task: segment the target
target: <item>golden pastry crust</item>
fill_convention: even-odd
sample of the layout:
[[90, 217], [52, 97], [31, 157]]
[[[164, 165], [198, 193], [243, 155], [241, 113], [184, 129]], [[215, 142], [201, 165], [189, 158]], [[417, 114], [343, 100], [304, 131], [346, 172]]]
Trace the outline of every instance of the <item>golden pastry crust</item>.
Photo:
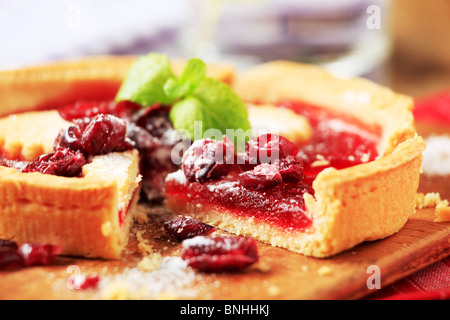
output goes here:
[[234, 86], [237, 93], [247, 102], [268, 103], [275, 104], [284, 101], [301, 101], [355, 116], [369, 126], [379, 126], [381, 130], [381, 140], [378, 147], [379, 158], [371, 162], [340, 170], [331, 168], [323, 170], [314, 181], [315, 197], [305, 194], [306, 211], [314, 223], [310, 231], [291, 233], [260, 222], [256, 223], [251, 219], [237, 218], [231, 214], [197, 207], [193, 203], [187, 206], [176, 199], [168, 198], [168, 205], [179, 213], [191, 214], [196, 218], [234, 233], [251, 236], [268, 243], [307, 255], [318, 257], [328, 257], [350, 248], [364, 241], [382, 239], [400, 230], [414, 211], [422, 158], [422, 152], [425, 148], [424, 140], [415, 133], [412, 112], [412, 99], [363, 79], [337, 79], [319, 67], [283, 61], [278, 61], [261, 65], [237, 76]]

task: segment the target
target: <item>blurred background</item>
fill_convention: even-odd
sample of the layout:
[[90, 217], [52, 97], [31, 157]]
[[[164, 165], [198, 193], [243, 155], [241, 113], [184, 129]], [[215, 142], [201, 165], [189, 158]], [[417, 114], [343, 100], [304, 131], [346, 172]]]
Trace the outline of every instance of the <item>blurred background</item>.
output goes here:
[[267, 60], [284, 59], [320, 64], [341, 77], [362, 76], [392, 87], [401, 92], [417, 96], [450, 87], [450, 0], [444, 0], [257, 0], [130, 0], [126, 1], [110, 0], [0, 0], [0, 69], [7, 69], [64, 59], [70, 59], [88, 55], [121, 54], [142, 54], [152, 51], [164, 52], [173, 57], [199, 57], [208, 62], [233, 62], [239, 70]]

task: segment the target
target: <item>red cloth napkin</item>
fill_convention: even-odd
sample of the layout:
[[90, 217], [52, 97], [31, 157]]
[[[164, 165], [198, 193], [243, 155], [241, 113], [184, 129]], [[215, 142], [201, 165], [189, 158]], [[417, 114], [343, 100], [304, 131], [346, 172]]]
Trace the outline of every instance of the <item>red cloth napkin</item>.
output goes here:
[[370, 295], [370, 299], [403, 300], [450, 300], [450, 256], [423, 269], [404, 279], [398, 281], [393, 284]]
[[[368, 297], [371, 299], [408, 300], [450, 300], [450, 256], [417, 272], [412, 275], [374, 293]], [[423, 98], [415, 102], [414, 115], [416, 119], [430, 121], [450, 126], [450, 91], [439, 92]]]
[[445, 124], [450, 125], [450, 89], [449, 91], [439, 92], [422, 98], [415, 101], [415, 106], [413, 112], [416, 119], [432, 121], [441, 124]]

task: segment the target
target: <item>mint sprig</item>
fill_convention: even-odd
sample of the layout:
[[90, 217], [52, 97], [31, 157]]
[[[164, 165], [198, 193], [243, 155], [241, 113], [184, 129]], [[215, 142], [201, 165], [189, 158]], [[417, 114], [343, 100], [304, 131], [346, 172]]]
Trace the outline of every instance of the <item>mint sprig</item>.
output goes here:
[[[147, 106], [157, 103], [172, 105], [169, 117], [175, 129], [188, 136], [192, 141], [204, 137], [205, 133], [213, 131], [223, 134], [233, 132], [231, 139], [246, 139], [244, 136], [251, 127], [248, 118], [248, 113], [244, 103], [227, 84], [211, 78], [206, 77], [206, 65], [199, 59], [190, 59], [179, 77], [175, 76], [171, 70], [169, 58], [163, 54], [151, 53], [140, 58], [133, 64], [116, 97], [116, 101], [129, 100]], [[197, 123], [201, 121], [201, 135], [195, 130], [199, 129]]]

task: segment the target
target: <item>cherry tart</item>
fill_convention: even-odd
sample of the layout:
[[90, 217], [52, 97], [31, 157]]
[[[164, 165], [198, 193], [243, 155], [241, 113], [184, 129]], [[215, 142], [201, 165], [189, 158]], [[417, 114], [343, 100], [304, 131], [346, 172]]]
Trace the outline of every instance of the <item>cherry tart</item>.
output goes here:
[[[264, 64], [236, 76], [230, 66], [207, 66], [208, 75], [231, 85], [247, 105], [252, 126], [262, 130], [239, 149], [226, 137], [221, 140], [197, 139], [185, 153], [180, 167], [171, 162], [170, 153], [179, 138], [168, 117], [170, 106], [156, 104], [146, 108], [128, 101], [114, 102], [114, 97], [135, 57], [100, 57], [0, 73], [0, 167], [0, 239], [15, 239], [18, 243], [43, 242], [61, 246], [62, 254], [106, 258], [118, 258], [127, 241], [137, 200], [164, 203], [176, 213], [192, 217], [209, 225], [311, 256], [326, 257], [352, 247], [363, 241], [383, 238], [399, 231], [414, 210], [424, 143], [414, 130], [411, 99], [368, 81], [360, 79], [346, 80], [335, 78], [320, 68], [282, 61]], [[183, 68], [183, 62], [173, 61], [175, 73]]]
[[[283, 61], [277, 61], [258, 66], [237, 76], [234, 86], [236, 92], [253, 108], [271, 106], [280, 112], [292, 111], [308, 121], [298, 121], [298, 130], [305, 130], [302, 139], [294, 142], [285, 136], [267, 132], [248, 141], [245, 152], [235, 152], [226, 137], [220, 142], [205, 139], [194, 142], [183, 158], [183, 169], [168, 175], [165, 186], [168, 206], [178, 214], [188, 215], [203, 222], [233, 233], [253, 237], [264, 242], [314, 257], [329, 257], [365, 241], [385, 238], [401, 229], [415, 209], [416, 192], [418, 187], [424, 142], [416, 133], [411, 112], [413, 105], [411, 98], [393, 92], [389, 89], [362, 79], [345, 80], [334, 77], [318, 67]], [[229, 150], [234, 155], [232, 163], [212, 150]], [[267, 123], [268, 129], [278, 117], [270, 117], [256, 122]], [[278, 157], [267, 160], [259, 156], [276, 152]], [[296, 127], [287, 121], [285, 125]]]

